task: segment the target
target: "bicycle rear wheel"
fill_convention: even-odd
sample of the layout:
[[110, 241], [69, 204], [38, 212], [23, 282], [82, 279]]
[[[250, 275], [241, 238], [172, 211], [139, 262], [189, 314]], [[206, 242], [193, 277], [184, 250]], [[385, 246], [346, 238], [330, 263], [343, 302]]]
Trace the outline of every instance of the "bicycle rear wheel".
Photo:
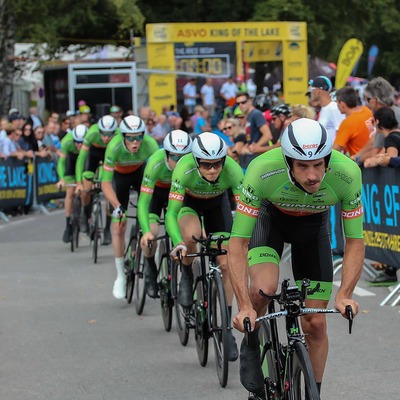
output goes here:
[[[201, 263], [196, 259], [193, 263], [193, 267], [194, 279], [196, 283], [194, 294], [195, 331], [196, 349], [197, 350], [198, 358], [201, 366], [206, 366], [208, 359], [208, 342], [209, 338], [208, 321], [206, 303], [207, 303], [206, 294], [206, 288], [202, 285], [204, 285], [201, 274]], [[201, 279], [197, 279], [198, 276]]]
[[135, 306], [137, 315], [141, 315], [143, 311], [145, 303], [146, 298], [145, 285], [145, 268], [144, 256], [141, 249], [140, 244], [141, 232], [137, 241], [136, 247], [135, 260], [134, 266], [135, 264], [135, 281], [136, 279], [135, 288]]
[[175, 307], [176, 323], [178, 335], [182, 346], [186, 346], [188, 342], [189, 338], [189, 326], [191, 315], [191, 310], [183, 307], [179, 303], [177, 298], [178, 288], [178, 282], [180, 282], [181, 274], [181, 270], [182, 266], [174, 263], [172, 265], [172, 285], [173, 297], [175, 301]]
[[161, 311], [164, 327], [167, 332], [171, 331], [172, 322], [172, 318], [173, 300], [171, 290], [171, 260], [165, 249], [165, 243], [161, 240], [159, 244], [159, 248], [158, 250], [161, 255], [159, 270], [159, 279], [160, 295]]
[[315, 379], [308, 352], [304, 344], [298, 341], [293, 344], [294, 351], [291, 356], [291, 364], [289, 383], [290, 381], [290, 400], [320, 400], [320, 397]]
[[211, 303], [210, 307], [211, 317], [211, 329], [214, 345], [214, 351], [216, 366], [219, 382], [222, 388], [226, 386], [228, 378], [228, 355], [229, 351], [228, 346], [228, 328], [229, 324], [228, 319], [228, 311], [222, 278], [219, 272], [215, 270], [211, 284]]
[[135, 261], [136, 241], [137, 243], [136, 236], [136, 223], [131, 227], [128, 246], [125, 252], [124, 259], [125, 271], [127, 279], [126, 294], [126, 300], [129, 305], [132, 301], [135, 283]]

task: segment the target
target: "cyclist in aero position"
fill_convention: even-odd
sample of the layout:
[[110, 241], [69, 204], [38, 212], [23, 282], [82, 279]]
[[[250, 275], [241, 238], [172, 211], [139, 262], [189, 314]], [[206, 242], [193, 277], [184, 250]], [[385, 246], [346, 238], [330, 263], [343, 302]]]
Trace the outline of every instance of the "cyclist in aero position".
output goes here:
[[[57, 171], [60, 181], [56, 184], [60, 188], [67, 184], [68, 185], [75, 183], [75, 174], [77, 158], [85, 136], [88, 130], [86, 126], [82, 124], [79, 124], [61, 140], [61, 144], [60, 155], [57, 166]], [[63, 236], [63, 240], [66, 244], [71, 241], [71, 232], [72, 234], [71, 222], [72, 206], [75, 188], [70, 186], [66, 188], [66, 193], [64, 205], [66, 220], [66, 227]]]
[[143, 235], [141, 241], [141, 247], [147, 264], [145, 280], [146, 291], [149, 296], [154, 298], [158, 295], [157, 276], [157, 267], [154, 258], [156, 248], [155, 244], [150, 251], [148, 243], [158, 237], [158, 224], [163, 209], [165, 210], [168, 203], [168, 195], [171, 184], [172, 172], [180, 158], [191, 151], [192, 142], [188, 134], [181, 130], [173, 130], [164, 138], [163, 145], [163, 149], [160, 149], [149, 158], [145, 168], [142, 182], [140, 190], [140, 195], [138, 203], [138, 216]]
[[[306, 300], [306, 307], [326, 308], [332, 291], [332, 260], [328, 220], [330, 207], [341, 202], [343, 224], [346, 239], [341, 284], [335, 299], [335, 308], [345, 316], [345, 307], [350, 304], [356, 316], [359, 306], [352, 298], [353, 291], [361, 273], [364, 257], [361, 192], [361, 171], [353, 161], [339, 152], [332, 149], [332, 139], [323, 126], [311, 119], [301, 118], [289, 124], [281, 137], [281, 148], [274, 149], [254, 159], [247, 169], [231, 235], [228, 254], [231, 280], [237, 298], [239, 313], [234, 319], [234, 326], [243, 332], [243, 318], [250, 317], [254, 344], [258, 342], [258, 327], [254, 325], [256, 317], [264, 314], [268, 300], [259, 295], [259, 288], [271, 296], [277, 290], [279, 271], [278, 267], [285, 242], [292, 244], [292, 264], [294, 279], [298, 282], [309, 277], [313, 288], [318, 281], [321, 288]], [[328, 351], [325, 314], [311, 314], [302, 317], [302, 323], [318, 388], [320, 389]], [[240, 379], [247, 390], [263, 396], [263, 376], [261, 371], [259, 346], [251, 347], [243, 339], [240, 352]], [[250, 278], [250, 288], [248, 288], [248, 274]]]
[[114, 252], [117, 274], [117, 278], [114, 283], [113, 292], [114, 297], [118, 299], [124, 299], [126, 290], [126, 277], [124, 269], [124, 260], [125, 236], [127, 219], [125, 214], [128, 206], [131, 185], [138, 194], [139, 192], [146, 161], [150, 156], [158, 150], [157, 142], [150, 136], [145, 134], [146, 125], [139, 117], [130, 115], [124, 118], [121, 122], [119, 128], [121, 134], [115, 136], [106, 147], [105, 158], [103, 166], [102, 183], [102, 189], [105, 196], [109, 202], [112, 215], [113, 228], [112, 243]]
[[[228, 195], [229, 188], [237, 200], [241, 189], [243, 174], [241, 167], [230, 157], [226, 156], [227, 150], [225, 143], [215, 134], [206, 131], [195, 138], [192, 147], [192, 153], [183, 157], [177, 165], [173, 172], [167, 212], [165, 219], [167, 231], [175, 247], [171, 253], [174, 258], [180, 250], [183, 257], [183, 266], [178, 295], [178, 300], [182, 307], [191, 307], [193, 301], [192, 294], [193, 281], [192, 258], [185, 258], [185, 254], [196, 253], [196, 243], [191, 237], [201, 238], [202, 230], [200, 216], [204, 217], [204, 228], [207, 233], [212, 233], [229, 235], [232, 225], [232, 215]], [[229, 320], [231, 319], [233, 292], [228, 273], [226, 256], [220, 256], [219, 261], [221, 267], [224, 286], [229, 312]], [[229, 360], [234, 361], [238, 356], [237, 346], [231, 330], [229, 330]]]
[[[81, 191], [82, 195], [82, 203], [84, 207], [84, 215], [85, 219], [83, 232], [89, 232], [88, 222], [91, 214], [91, 197], [89, 192], [92, 186], [96, 170], [99, 166], [99, 163], [103, 161], [107, 145], [114, 136], [118, 129], [117, 123], [114, 117], [110, 115], [105, 115], [89, 128], [88, 132], [84, 139], [76, 164], [76, 178], [77, 184], [76, 191]], [[107, 245], [111, 243], [111, 235], [110, 231], [111, 217], [107, 212], [103, 244]]]

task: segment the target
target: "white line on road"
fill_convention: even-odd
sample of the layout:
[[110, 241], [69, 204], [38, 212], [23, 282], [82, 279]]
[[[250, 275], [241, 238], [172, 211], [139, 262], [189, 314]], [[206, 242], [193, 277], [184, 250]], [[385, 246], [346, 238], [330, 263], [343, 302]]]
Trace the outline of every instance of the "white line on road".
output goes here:
[[[360, 287], [358, 286], [356, 286], [353, 293], [361, 297], [376, 296], [376, 294]], [[333, 284], [338, 287], [340, 287], [341, 282], [339, 281], [333, 281]]]

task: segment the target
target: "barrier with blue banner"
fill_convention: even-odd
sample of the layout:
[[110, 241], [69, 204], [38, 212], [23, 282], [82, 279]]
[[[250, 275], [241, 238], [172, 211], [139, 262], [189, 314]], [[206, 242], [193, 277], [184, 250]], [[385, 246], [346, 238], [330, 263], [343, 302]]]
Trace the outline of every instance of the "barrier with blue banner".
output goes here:
[[8, 210], [17, 207], [31, 205], [35, 203], [40, 204], [44, 203], [56, 198], [64, 198], [65, 192], [58, 189], [56, 185], [58, 178], [54, 161], [49, 157], [43, 158], [37, 156], [34, 160], [30, 159], [21, 160], [11, 157], [5, 160], [0, 160], [0, 211]]
[[363, 169], [363, 192], [362, 196], [364, 211], [364, 238], [366, 246], [366, 257], [378, 261], [395, 266], [400, 266], [400, 234], [399, 230], [400, 208], [400, 193], [399, 189], [400, 175], [399, 169], [377, 167]]

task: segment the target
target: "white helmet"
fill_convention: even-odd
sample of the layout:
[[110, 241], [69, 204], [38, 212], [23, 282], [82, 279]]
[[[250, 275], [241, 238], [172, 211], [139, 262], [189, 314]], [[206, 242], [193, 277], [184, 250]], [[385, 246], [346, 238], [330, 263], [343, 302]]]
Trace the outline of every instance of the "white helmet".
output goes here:
[[117, 123], [114, 117], [110, 115], [106, 115], [102, 117], [101, 117], [98, 122], [98, 128], [100, 133], [115, 133], [115, 132], [117, 128]]
[[332, 140], [331, 136], [321, 124], [314, 120], [306, 118], [301, 118], [290, 123], [283, 133], [281, 139], [281, 146], [284, 157], [289, 169], [292, 168], [292, 159], [304, 161], [316, 160], [321, 158], [325, 158], [326, 166], [328, 166], [332, 150]]
[[164, 149], [169, 152], [179, 155], [185, 155], [191, 151], [192, 144], [192, 140], [186, 132], [182, 130], [173, 130], [164, 138], [163, 145]]
[[87, 126], [83, 124], [80, 124], [76, 126], [72, 131], [73, 140], [76, 142], [82, 143], [86, 134], [88, 131], [88, 130]]
[[227, 147], [224, 141], [217, 135], [213, 133], [209, 132], [205, 132], [200, 134], [194, 139], [192, 147], [192, 153], [198, 166], [198, 159], [213, 160], [223, 158], [225, 158], [227, 153]]
[[140, 118], [136, 116], [130, 115], [129, 115], [122, 120], [119, 127], [122, 134], [124, 136], [127, 134], [133, 134], [144, 133], [146, 128], [144, 121]]

